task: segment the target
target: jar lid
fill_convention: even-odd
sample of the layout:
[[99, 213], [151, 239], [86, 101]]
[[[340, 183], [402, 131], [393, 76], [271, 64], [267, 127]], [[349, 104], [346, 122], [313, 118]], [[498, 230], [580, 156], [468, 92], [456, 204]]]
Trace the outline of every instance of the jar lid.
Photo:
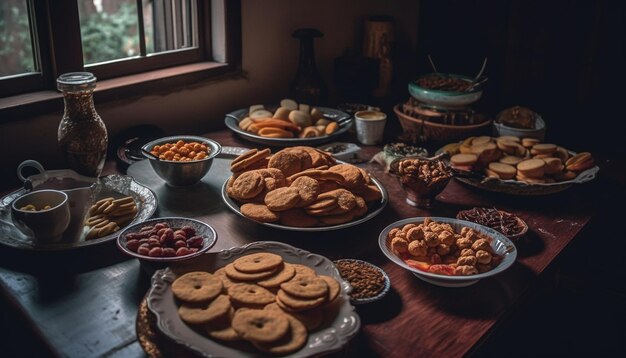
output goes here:
[[57, 79], [57, 87], [60, 91], [75, 90], [86, 90], [95, 88], [96, 78], [93, 73], [87, 72], [71, 72], [60, 75]]

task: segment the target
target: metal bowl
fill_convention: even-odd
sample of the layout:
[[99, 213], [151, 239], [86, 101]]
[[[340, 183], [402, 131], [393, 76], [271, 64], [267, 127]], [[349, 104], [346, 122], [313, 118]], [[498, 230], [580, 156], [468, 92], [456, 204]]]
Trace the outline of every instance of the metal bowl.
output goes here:
[[[143, 146], [142, 150], [146, 155], [154, 171], [170, 186], [188, 186], [198, 183], [208, 172], [213, 162], [213, 160], [221, 151], [221, 146], [218, 142], [202, 137], [196, 136], [180, 135], [165, 137], [151, 141]], [[186, 162], [163, 160], [149, 154], [151, 149], [155, 146], [178, 141], [179, 139], [187, 142], [194, 141], [205, 144], [210, 150], [207, 157], [203, 159]]]

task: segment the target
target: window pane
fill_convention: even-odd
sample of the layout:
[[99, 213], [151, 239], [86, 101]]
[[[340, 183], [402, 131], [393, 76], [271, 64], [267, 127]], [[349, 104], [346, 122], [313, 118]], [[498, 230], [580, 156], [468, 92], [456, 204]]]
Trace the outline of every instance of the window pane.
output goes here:
[[187, 48], [197, 47], [197, 9], [195, 0], [143, 0], [143, 11], [147, 53], [154, 53]]
[[32, 72], [37, 71], [33, 54], [32, 41], [30, 29], [30, 21], [28, 13], [27, 0], [0, 0], [0, 77]]
[[137, 4], [136, 0], [79, 0], [79, 9], [83, 54], [85, 64], [90, 64], [136, 56], [140, 56]]

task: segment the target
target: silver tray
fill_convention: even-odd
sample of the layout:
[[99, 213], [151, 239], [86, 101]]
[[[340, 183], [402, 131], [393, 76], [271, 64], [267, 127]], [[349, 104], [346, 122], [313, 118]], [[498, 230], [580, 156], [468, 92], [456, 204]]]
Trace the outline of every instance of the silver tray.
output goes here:
[[341, 135], [350, 129], [354, 121], [353, 117], [346, 113], [336, 109], [321, 107], [315, 107], [324, 113], [324, 118], [335, 121], [339, 124], [339, 129], [330, 135], [310, 138], [270, 138], [259, 136], [253, 133], [242, 130], [238, 125], [240, 121], [244, 118], [248, 112], [248, 108], [236, 110], [227, 114], [224, 121], [226, 126], [231, 130], [243, 138], [253, 142], [271, 146], [294, 146], [298, 145], [311, 146], [316, 146], [334, 140]]
[[228, 182], [228, 178], [222, 186], [222, 196], [223, 200], [232, 211], [249, 220], [265, 226], [283, 230], [313, 232], [338, 230], [361, 224], [371, 219], [380, 213], [388, 203], [388, 195], [384, 187], [379, 180], [372, 176], [371, 178], [373, 183], [377, 186], [381, 193], [382, 198], [373, 208], [368, 204], [368, 213], [364, 216], [358, 219], [343, 224], [328, 226], [312, 227], [308, 228], [298, 227], [294, 227], [271, 223], [258, 222], [242, 214], [237, 203], [227, 195], [226, 189]]
[[[49, 171], [32, 177], [39, 177], [30, 182], [34, 190], [48, 188], [67, 191], [69, 197], [72, 216], [69, 227], [64, 234], [60, 241], [53, 243], [41, 243], [24, 234], [14, 226], [8, 209], [13, 201], [30, 190], [23, 188], [6, 195], [0, 199], [0, 244], [19, 249], [41, 251], [67, 250], [100, 244], [116, 239], [118, 232], [97, 239], [85, 240], [86, 231], [83, 226], [84, 212], [80, 213], [80, 208], [88, 208], [97, 199], [111, 196], [112, 197], [131, 196], [135, 200], [138, 210], [137, 216], [126, 226], [143, 221], [151, 217], [157, 208], [157, 199], [153, 192], [145, 186], [138, 183], [131, 176], [115, 174], [101, 177], [95, 182], [93, 178], [83, 177], [70, 170], [60, 170], [56, 171]], [[72, 204], [72, 198], [76, 198], [76, 202]], [[78, 210], [71, 208], [75, 206]]]
[[340, 283], [341, 291], [336, 303], [336, 314], [333, 320], [325, 322], [321, 329], [310, 333], [306, 345], [289, 357], [307, 357], [330, 353], [342, 349], [358, 333], [361, 323], [348, 295], [351, 289], [349, 283], [342, 279], [334, 264], [327, 258], [283, 243], [270, 241], [258, 241], [244, 246], [207, 254], [175, 264], [166, 269], [157, 271], [152, 278], [152, 285], [148, 293], [147, 300], [148, 307], [156, 316], [158, 330], [178, 344], [185, 347], [202, 356], [209, 357], [254, 357], [261, 356], [260, 352], [247, 345], [230, 346], [208, 338], [195, 331], [181, 320], [177, 312], [178, 306], [171, 290], [171, 284], [178, 276], [191, 271], [204, 271], [213, 272], [240, 257], [255, 252], [269, 252], [281, 255], [286, 262], [303, 264], [312, 268], [319, 274], [327, 275], [334, 278]]

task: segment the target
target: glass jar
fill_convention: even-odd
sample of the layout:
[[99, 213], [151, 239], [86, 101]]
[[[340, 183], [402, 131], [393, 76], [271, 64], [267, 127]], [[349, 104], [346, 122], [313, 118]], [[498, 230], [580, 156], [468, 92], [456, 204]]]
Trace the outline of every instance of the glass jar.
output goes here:
[[93, 91], [96, 86], [96, 78], [91, 72], [73, 72], [60, 75], [57, 81], [57, 87], [64, 95], [64, 113], [58, 128], [58, 144], [69, 168], [83, 175], [91, 177], [98, 177], [102, 171], [106, 157], [108, 141], [106, 126], [94, 108]]
[[322, 77], [316, 67], [314, 49], [314, 38], [324, 36], [319, 30], [311, 28], [306, 28], [302, 29], [298, 29], [291, 35], [300, 40], [300, 49], [298, 69], [290, 87], [290, 94], [297, 102], [314, 105], [326, 104], [328, 97], [328, 89]]

